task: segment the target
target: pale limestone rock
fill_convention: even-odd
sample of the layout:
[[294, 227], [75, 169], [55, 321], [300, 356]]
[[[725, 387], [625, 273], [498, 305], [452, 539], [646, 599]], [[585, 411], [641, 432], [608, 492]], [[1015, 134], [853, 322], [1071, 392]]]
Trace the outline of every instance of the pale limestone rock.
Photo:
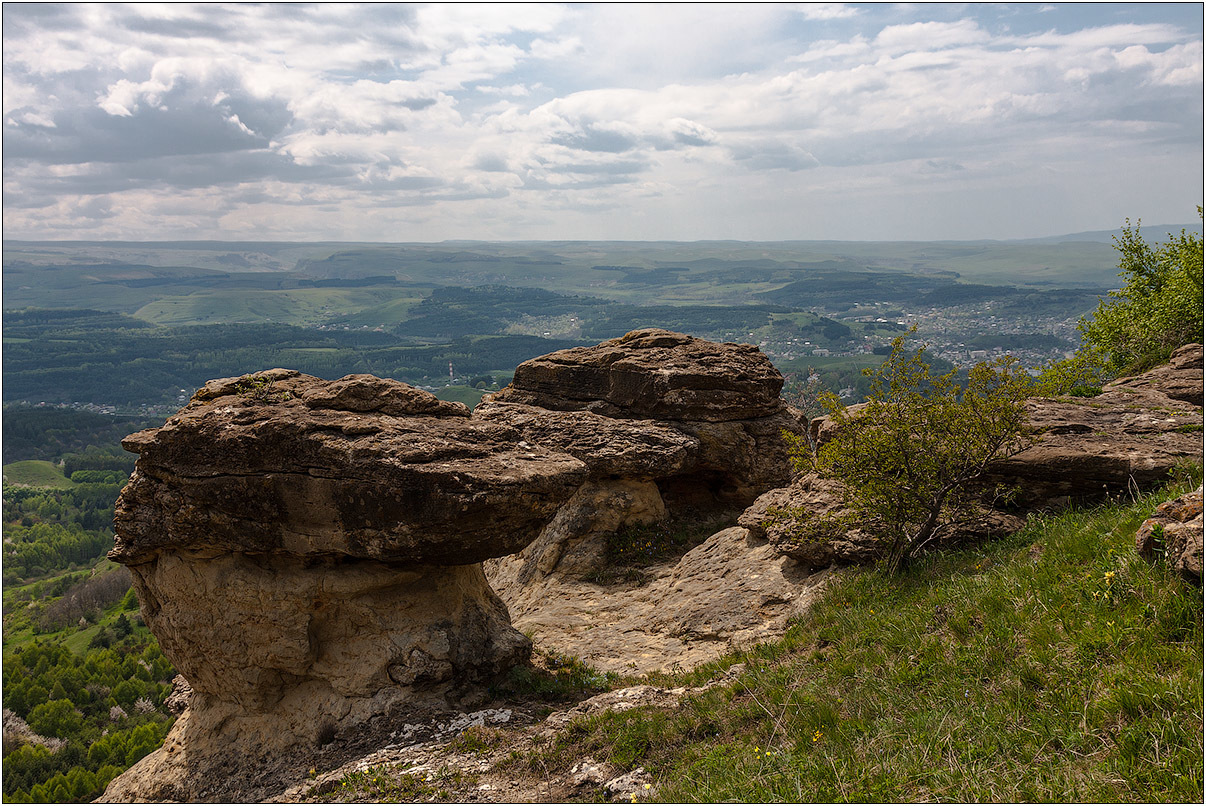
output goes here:
[[161, 428], [134, 435], [123, 444], [140, 454], [136, 470], [116, 506], [114, 560], [129, 567], [149, 626], [193, 692], [163, 748], [111, 783], [105, 799], [199, 799], [216, 779], [251, 775], [269, 759], [320, 746], [392, 710], [458, 697], [528, 657], [530, 642], [510, 625], [507, 609], [486, 583], [479, 561], [518, 550], [530, 542], [587, 477], [586, 466], [571, 456], [524, 444], [510, 427], [470, 420], [467, 409], [394, 381], [355, 375], [331, 382], [280, 369], [209, 384]]

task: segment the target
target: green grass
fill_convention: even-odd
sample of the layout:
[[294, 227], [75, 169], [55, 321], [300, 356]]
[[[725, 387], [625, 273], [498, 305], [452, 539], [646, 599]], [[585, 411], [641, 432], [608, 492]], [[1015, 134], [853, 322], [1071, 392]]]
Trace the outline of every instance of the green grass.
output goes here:
[[245, 322], [257, 323], [276, 322], [306, 326], [343, 318], [365, 308], [378, 307], [385, 301], [402, 297], [408, 305], [414, 302], [413, 291], [387, 288], [359, 289], [324, 288], [276, 290], [253, 290], [236, 288], [227, 290], [209, 290], [157, 299], [139, 308], [134, 315], [138, 318], [162, 325]]
[[8, 484], [17, 484], [35, 487], [44, 487], [58, 489], [66, 489], [76, 486], [71, 480], [65, 477], [58, 467], [49, 461], [37, 460], [26, 460], [3, 465], [3, 481]]
[[76, 570], [65, 570], [42, 579], [19, 585], [6, 587], [3, 592], [5, 620], [3, 646], [3, 653], [5, 657], [17, 649], [38, 641], [54, 642], [60, 641], [75, 653], [82, 655], [86, 652], [93, 638], [104, 628], [111, 628], [123, 611], [120, 602], [107, 605], [95, 622], [81, 628], [73, 625], [57, 631], [46, 632], [35, 629], [28, 616], [23, 612], [29, 603], [28, 595], [22, 596], [26, 591], [44, 589], [62, 577], [74, 577], [78, 581], [103, 574], [118, 566], [103, 556], [88, 569]]
[[903, 576], [888, 577], [879, 569], [859, 569], [840, 576], [786, 638], [662, 682], [696, 684], [739, 660], [747, 664], [734, 683], [685, 699], [680, 709], [609, 713], [583, 720], [531, 763], [568, 766], [585, 754], [629, 768], [641, 765], [655, 773], [658, 798], [669, 801], [1202, 801], [1203, 792], [1202, 590], [1137, 557], [1132, 541], [1137, 528], [1159, 503], [1198, 485], [1199, 476], [1161, 494], [1036, 521], [1022, 531], [998, 543], [925, 558]]
[[460, 402], [472, 409], [479, 403], [487, 390], [478, 389], [463, 385], [451, 385], [435, 391], [434, 394], [441, 400]]

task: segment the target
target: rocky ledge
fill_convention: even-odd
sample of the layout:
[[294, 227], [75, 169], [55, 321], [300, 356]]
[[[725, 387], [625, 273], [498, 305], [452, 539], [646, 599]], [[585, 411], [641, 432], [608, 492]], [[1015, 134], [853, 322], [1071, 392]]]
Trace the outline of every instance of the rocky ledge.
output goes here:
[[[1201, 459], [1203, 418], [1202, 397], [1203, 345], [1190, 343], [1177, 350], [1169, 363], [1144, 374], [1108, 383], [1099, 396], [1088, 398], [1035, 398], [1026, 402], [1033, 441], [1024, 451], [992, 464], [985, 485], [1015, 489], [1016, 497], [1006, 511], [985, 507], [979, 520], [948, 531], [939, 537], [949, 543], [1002, 535], [1018, 528], [1027, 512], [1046, 511], [1148, 489], [1165, 482], [1179, 462]], [[792, 514], [799, 512], [815, 516], [845, 513], [842, 484], [807, 474], [760, 497], [741, 517], [739, 523], [775, 546], [783, 554], [811, 568], [868, 562], [882, 555], [886, 547], [868, 530], [853, 528], [823, 539], [802, 539]], [[833, 432], [828, 417], [814, 419], [809, 427], [814, 439], [824, 442]]]
[[357, 374], [331, 382], [280, 369], [211, 382], [162, 427], [130, 436], [123, 446], [139, 454], [136, 470], [117, 503], [113, 560], [129, 567], [147, 620], [166, 654], [192, 687], [192, 695], [163, 747], [112, 782], [104, 799], [194, 800], [203, 781], [247, 772], [277, 753], [317, 746], [392, 709], [463, 696], [480, 682], [527, 659], [531, 642], [511, 627], [507, 610], [485, 581], [480, 561], [516, 551], [529, 543], [587, 477], [586, 465], [571, 456], [526, 443], [518, 432], [504, 425], [472, 420], [466, 407], [392, 381]]
[[[573, 455], [586, 464], [590, 478], [531, 546], [507, 563], [491, 565], [492, 582], [509, 590], [529, 584], [555, 572], [580, 576], [600, 569], [605, 562], [602, 537], [624, 527], [658, 522], [688, 513], [739, 512], [761, 493], [789, 482], [792, 473], [782, 432], [805, 433], [798, 414], [778, 397], [784, 380], [765, 355], [752, 345], [720, 344], [661, 329], [643, 329], [595, 346], [558, 351], [520, 364], [511, 385], [486, 399], [474, 410], [474, 419], [515, 427], [528, 441]], [[508, 599], [512, 607], [521, 606], [517, 595]]]

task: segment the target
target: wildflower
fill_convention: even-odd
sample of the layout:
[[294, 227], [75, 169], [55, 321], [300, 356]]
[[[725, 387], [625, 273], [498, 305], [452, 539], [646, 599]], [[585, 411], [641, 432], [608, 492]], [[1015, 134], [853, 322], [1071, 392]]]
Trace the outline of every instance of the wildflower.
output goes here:
[[822, 737], [821, 731], [819, 729], [814, 731], [812, 738], [812, 741], [815, 743], [819, 741]]
[[644, 785], [644, 789], [647, 790], [651, 789], [651, 784], [647, 783], [645, 784]]
[[1116, 575], [1114, 571], [1106, 571], [1104, 577], [1104, 581], [1108, 584], [1112, 581], [1115, 576]]

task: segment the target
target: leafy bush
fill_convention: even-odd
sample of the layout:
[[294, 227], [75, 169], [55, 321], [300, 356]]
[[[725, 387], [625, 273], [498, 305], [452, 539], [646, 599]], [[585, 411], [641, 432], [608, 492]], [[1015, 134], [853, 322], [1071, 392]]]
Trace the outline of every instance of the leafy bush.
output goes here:
[[865, 371], [874, 380], [867, 405], [852, 413], [832, 394], [826, 399], [836, 434], [813, 453], [805, 439], [789, 437], [795, 464], [799, 470], [812, 470], [847, 484], [847, 503], [857, 519], [882, 533], [890, 543], [888, 570], [897, 571], [943, 527], [973, 516], [981, 491], [975, 486], [992, 460], [1019, 451], [1026, 445], [1025, 404], [1032, 382], [1015, 358], [1007, 357], [972, 367], [965, 390], [956, 383], [957, 369], [935, 378], [924, 360], [924, 348], [906, 352], [903, 337], [898, 337], [888, 360], [879, 368]]
[[1079, 325], [1084, 344], [1073, 358], [1047, 366], [1039, 381], [1043, 394], [1071, 394], [1075, 389], [1098, 387], [1104, 382], [1120, 375], [1144, 371], [1166, 360], [1177, 347], [1201, 339], [1203, 330], [1203, 239], [1185, 231], [1154, 247], [1141, 237], [1138, 222], [1132, 230], [1129, 219], [1120, 236], [1115, 238], [1115, 248], [1120, 254], [1120, 276], [1126, 279], [1125, 287], [1110, 294], [1089, 318], [1082, 318]]

